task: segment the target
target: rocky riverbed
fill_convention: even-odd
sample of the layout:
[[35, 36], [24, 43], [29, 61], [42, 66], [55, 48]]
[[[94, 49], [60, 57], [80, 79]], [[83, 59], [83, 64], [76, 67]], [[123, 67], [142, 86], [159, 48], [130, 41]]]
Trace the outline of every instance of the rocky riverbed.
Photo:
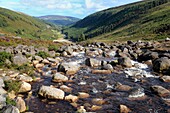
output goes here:
[[[46, 113], [76, 113], [74, 112], [83, 113], [93, 112], [100, 113], [166, 113], [170, 113], [170, 51], [169, 47], [170, 43], [169, 41], [157, 42], [145, 42], [139, 41], [135, 42], [129, 41], [125, 43], [121, 43], [107, 44], [103, 43], [81, 44], [83, 45], [74, 44], [67, 46], [63, 46], [56, 51], [49, 51], [45, 48], [37, 49], [37, 48], [20, 45], [16, 47], [1, 47], [0, 51], [6, 51], [14, 55], [12, 62], [19, 65], [29, 62], [30, 65], [34, 67], [35, 71], [34, 76], [31, 77], [23, 73], [12, 71], [8, 71], [1, 69], [0, 76], [0, 108], [3, 113], [17, 113], [21, 112]], [[8, 81], [9, 80], [17, 81], [21, 82], [18, 93], [6, 92], [4, 81]], [[45, 51], [52, 56], [45, 58], [35, 55], [39, 51]], [[6, 97], [12, 98], [16, 103], [16, 105], [6, 105]]]

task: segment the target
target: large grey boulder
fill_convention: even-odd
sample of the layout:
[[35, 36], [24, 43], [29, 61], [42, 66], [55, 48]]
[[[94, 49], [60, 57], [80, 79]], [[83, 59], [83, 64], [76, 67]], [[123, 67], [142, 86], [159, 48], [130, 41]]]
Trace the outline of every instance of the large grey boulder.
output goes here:
[[85, 60], [85, 64], [88, 66], [95, 67], [101, 66], [102, 62], [99, 60], [92, 58], [88, 58]]
[[65, 48], [65, 52], [66, 51], [68, 55], [72, 55], [73, 51], [72, 47], [70, 46], [69, 46]]
[[57, 74], [53, 75], [52, 81], [57, 82], [64, 82], [68, 81], [68, 77], [64, 75], [63, 75], [60, 73], [55, 73]]
[[20, 113], [19, 109], [17, 107], [10, 105], [6, 106], [2, 111], [2, 113]]
[[131, 59], [128, 57], [120, 57], [118, 60], [118, 64], [119, 64], [126, 67], [132, 67]]
[[162, 57], [160, 58], [159, 58], [153, 61], [153, 70], [156, 72], [167, 73], [169, 71], [170, 67], [170, 59], [169, 59], [166, 57]]
[[41, 88], [40, 88], [38, 93], [39, 95], [49, 99], [64, 99], [65, 94], [64, 91], [63, 91], [59, 89], [48, 86], [41, 86]]
[[24, 56], [22, 54], [18, 54], [14, 56], [13, 59], [13, 63], [20, 66], [21, 65], [26, 64], [28, 61], [28, 59]]
[[78, 63], [74, 62], [67, 62], [69, 63], [65, 62], [63, 63], [62, 63], [58, 66], [58, 70], [59, 72], [63, 72], [67, 74], [65, 75], [72, 75], [76, 74], [79, 70], [80, 69], [80, 65]]

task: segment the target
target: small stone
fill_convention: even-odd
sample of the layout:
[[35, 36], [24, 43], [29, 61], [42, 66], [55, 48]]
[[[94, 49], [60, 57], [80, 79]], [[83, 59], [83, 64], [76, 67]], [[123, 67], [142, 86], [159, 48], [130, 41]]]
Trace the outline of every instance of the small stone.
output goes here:
[[14, 99], [16, 96], [14, 91], [12, 89], [12, 91], [8, 93], [8, 97], [11, 99]]
[[77, 113], [86, 113], [86, 109], [85, 111], [84, 106], [79, 106], [81, 107], [77, 108]]
[[95, 74], [111, 74], [112, 73], [111, 70], [92, 70], [92, 73]]
[[162, 81], [166, 82], [170, 82], [170, 76], [164, 76], [160, 78]]
[[71, 93], [73, 89], [65, 85], [61, 85], [63, 86], [59, 86], [61, 87], [59, 88], [65, 92], [67, 92]]
[[20, 110], [18, 111], [22, 112], [26, 111], [26, 106], [25, 102], [21, 97], [17, 97], [16, 100], [16, 107]]
[[91, 96], [87, 93], [83, 92], [82, 92], [77, 93], [79, 94], [78, 97], [81, 98], [87, 98]]
[[41, 96], [45, 97], [49, 99], [64, 99], [65, 94], [64, 91], [63, 91], [59, 89], [47, 86], [41, 86], [41, 88], [39, 90], [38, 94]]
[[52, 81], [55, 82], [67, 82], [68, 81], [68, 77], [65, 76], [59, 73], [55, 73], [57, 74], [53, 75]]
[[32, 82], [33, 81], [32, 77], [29, 76], [25, 74], [21, 75], [18, 75], [16, 78], [19, 80], [27, 82]]
[[102, 106], [93, 105], [91, 108], [92, 111], [96, 111], [102, 109]]
[[6, 106], [2, 111], [2, 113], [20, 113], [19, 109], [17, 107], [10, 105]]
[[29, 83], [22, 81], [20, 88], [18, 92], [20, 93], [24, 93], [30, 91], [31, 89], [31, 85]]
[[120, 113], [130, 113], [131, 111], [128, 107], [124, 105], [120, 105]]
[[96, 105], [102, 105], [106, 102], [102, 99], [100, 98], [94, 98], [96, 99], [92, 99], [92, 103]]
[[78, 97], [70, 94], [71, 95], [66, 96], [65, 99], [65, 100], [70, 101], [74, 103], [78, 101]]
[[150, 88], [160, 96], [162, 97], [170, 93], [170, 91], [161, 86], [157, 85], [155, 85]]

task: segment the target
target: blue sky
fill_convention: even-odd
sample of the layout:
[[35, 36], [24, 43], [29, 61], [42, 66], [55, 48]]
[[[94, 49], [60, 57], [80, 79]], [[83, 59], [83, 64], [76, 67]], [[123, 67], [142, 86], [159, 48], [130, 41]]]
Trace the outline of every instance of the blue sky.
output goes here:
[[72, 16], [80, 18], [84, 18], [84, 17], [97, 11], [98, 11], [112, 7], [119, 6], [121, 5], [136, 2], [141, 0], [0, 0], [0, 7], [2, 7], [27, 14], [33, 16], [53, 15], [57, 15]]

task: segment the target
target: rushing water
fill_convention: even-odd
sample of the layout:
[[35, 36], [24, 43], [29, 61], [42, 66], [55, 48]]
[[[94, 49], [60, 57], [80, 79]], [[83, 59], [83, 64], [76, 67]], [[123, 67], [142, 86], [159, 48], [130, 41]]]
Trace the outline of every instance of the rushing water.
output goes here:
[[[91, 107], [95, 104], [91, 101], [96, 98], [106, 101], [101, 105], [103, 107], [99, 110], [94, 112], [101, 113], [119, 113], [119, 105], [122, 104], [127, 106], [131, 109], [133, 113], [166, 113], [169, 107], [164, 102], [161, 98], [154, 94], [149, 88], [153, 85], [160, 85], [168, 89], [170, 86], [167, 85], [167, 83], [161, 82], [158, 77], [151, 73], [151, 71], [147, 65], [138, 63], [133, 61], [133, 63], [139, 64], [137, 65], [140, 66], [135, 68], [121, 69], [116, 70], [120, 73], [113, 72], [115, 73], [104, 75], [106, 74], [92, 74], [91, 72], [92, 68], [86, 66], [84, 62], [86, 58], [84, 52], [79, 53], [74, 53], [74, 57], [68, 58], [62, 58], [67, 62], [74, 62], [80, 64], [82, 67], [74, 77], [72, 78], [73, 82], [57, 83], [51, 82], [52, 78], [51, 71], [51, 67], [45, 66], [43, 70], [46, 74], [43, 77], [42, 75], [40, 80], [36, 82], [32, 83], [32, 95], [27, 99], [27, 103], [29, 107], [29, 111], [36, 113], [72, 113], [76, 112], [76, 108], [71, 105], [70, 102], [59, 100], [48, 100], [37, 95], [38, 90], [41, 85], [45, 85], [48, 86], [52, 85], [58, 88], [60, 86], [63, 84], [68, 86], [72, 88], [73, 90], [71, 94], [78, 95], [78, 92], [85, 92], [91, 95], [89, 98], [81, 99], [77, 101], [78, 106], [84, 106], [87, 111], [92, 112]], [[145, 96], [138, 98], [134, 99], [129, 97], [129, 91], [119, 91], [114, 88], [114, 84], [119, 83], [130, 86], [133, 88], [140, 87], [144, 89]], [[137, 73], [141, 75], [140, 81], [136, 80], [136, 81], [132, 80], [130, 76], [134, 76]], [[97, 58], [107, 61], [114, 59], [105, 58]], [[58, 68], [52, 68], [57, 69]]]

